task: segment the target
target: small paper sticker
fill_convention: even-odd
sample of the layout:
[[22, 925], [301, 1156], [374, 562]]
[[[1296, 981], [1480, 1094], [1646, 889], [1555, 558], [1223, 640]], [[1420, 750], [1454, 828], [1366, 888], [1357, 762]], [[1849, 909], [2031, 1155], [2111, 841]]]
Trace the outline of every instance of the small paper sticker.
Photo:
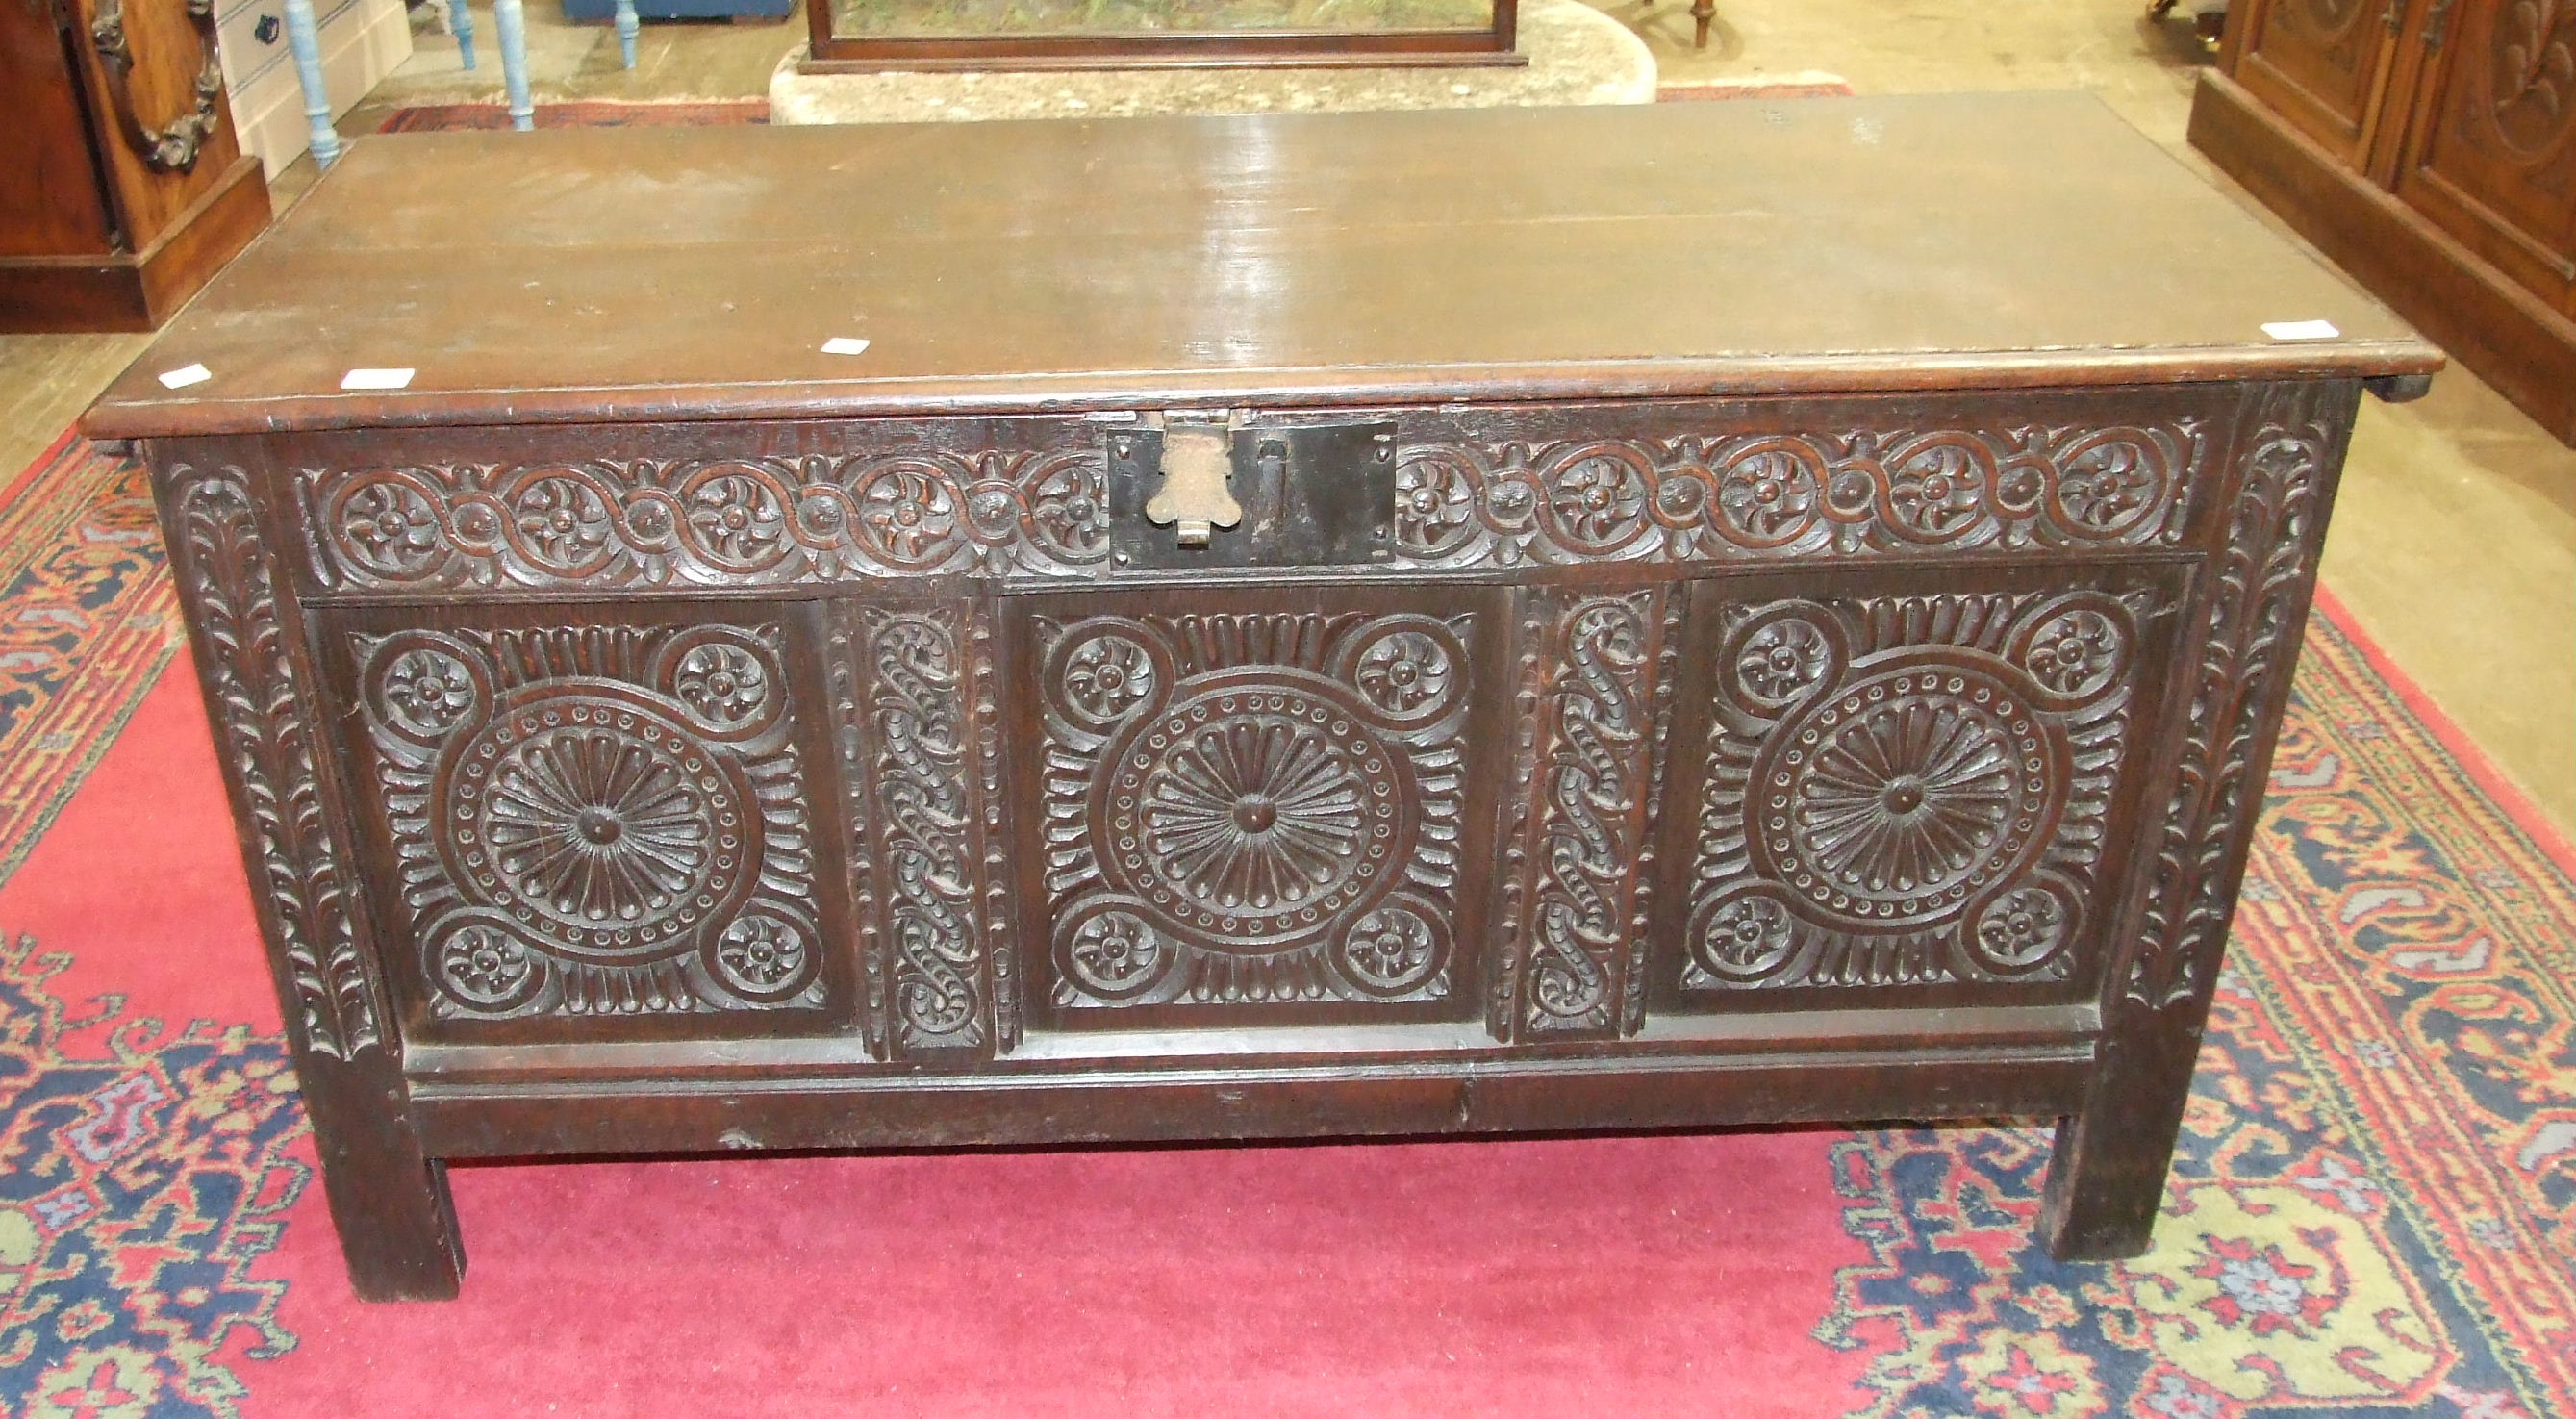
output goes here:
[[415, 374], [413, 367], [397, 368], [353, 368], [345, 373], [339, 386], [344, 390], [396, 390], [406, 388]]
[[2291, 341], [2321, 340], [2337, 338], [2340, 333], [2336, 326], [2324, 319], [2265, 323], [2262, 327], [2264, 333], [2274, 341]]
[[211, 371], [201, 363], [193, 363], [188, 365], [161, 373], [157, 378], [166, 388], [176, 390], [211, 380]]
[[822, 353], [840, 355], [858, 355], [867, 350], [870, 343], [868, 339], [853, 337], [833, 337], [826, 340], [821, 347]]

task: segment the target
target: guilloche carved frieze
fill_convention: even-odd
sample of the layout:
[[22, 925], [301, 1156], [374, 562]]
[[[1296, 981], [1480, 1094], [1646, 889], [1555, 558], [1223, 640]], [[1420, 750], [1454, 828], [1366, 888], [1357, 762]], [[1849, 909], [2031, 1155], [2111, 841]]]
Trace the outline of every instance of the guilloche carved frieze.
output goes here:
[[1401, 559], [1423, 567], [1619, 561], [1707, 562], [1840, 555], [1901, 555], [1974, 550], [2174, 545], [2183, 537], [2190, 477], [2211, 451], [2202, 422], [2187, 417], [2148, 426], [2026, 427], [1997, 432], [1934, 428], [1487, 443], [1411, 442], [1399, 448], [1394, 529]]
[[1041, 448], [684, 460], [594, 458], [550, 463], [459, 463], [297, 472], [317, 577], [328, 586], [363, 589], [778, 586], [892, 576], [1085, 574], [1108, 557], [1104, 454], [1096, 442]]
[[[1092, 577], [1111, 569], [1103, 431], [1059, 436], [1034, 448], [904, 449], [855, 454], [684, 460], [585, 458], [543, 463], [455, 463], [297, 471], [314, 576], [335, 590], [771, 587], [919, 576]], [[1412, 437], [1400, 447], [1389, 568], [1495, 568], [1537, 563], [1720, 562], [1815, 556], [1898, 557], [1963, 551], [2171, 546], [2182, 537], [2190, 477], [2211, 452], [2202, 420], [2185, 416], [2136, 426], [2094, 424], [1975, 430], [1933, 426], [1580, 439]]]

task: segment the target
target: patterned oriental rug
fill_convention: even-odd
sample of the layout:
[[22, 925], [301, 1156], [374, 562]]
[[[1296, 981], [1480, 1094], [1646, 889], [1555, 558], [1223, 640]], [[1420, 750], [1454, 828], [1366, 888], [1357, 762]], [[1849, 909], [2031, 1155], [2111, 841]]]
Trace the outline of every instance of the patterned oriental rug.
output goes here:
[[2313, 626], [2156, 1250], [2133, 1263], [2059, 1265], [2032, 1246], [2047, 1134], [2035, 1124], [1408, 1144], [1046, 1151], [458, 1168], [453, 1183], [475, 1259], [458, 1303], [367, 1307], [345, 1285], [192, 678], [170, 661], [172, 606], [133, 467], [68, 442], [17, 482], [0, 514], [0, 1124], [0, 1413], [8, 1416], [736, 1413], [1905, 1415], [2165, 1419], [2311, 1415], [2544, 1419], [2576, 1412], [2576, 858], [2329, 606]]

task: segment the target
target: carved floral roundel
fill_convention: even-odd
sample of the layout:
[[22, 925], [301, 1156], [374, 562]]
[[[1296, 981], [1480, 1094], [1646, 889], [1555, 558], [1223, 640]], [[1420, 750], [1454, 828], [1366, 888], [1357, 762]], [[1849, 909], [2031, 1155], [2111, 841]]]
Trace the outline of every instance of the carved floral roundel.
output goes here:
[[[1381, 893], [1401, 870], [1410, 852], [1407, 764], [1354, 709], [1328, 688], [1272, 673], [1253, 679], [1204, 681], [1157, 714], [1140, 720], [1109, 749], [1102, 785], [1105, 865], [1122, 890], [1145, 902], [1165, 926], [1223, 949], [1262, 952], [1301, 944]], [[1391, 960], [1408, 928], [1390, 921], [1386, 949]]]
[[[691, 728], [641, 696], [596, 685], [529, 695], [505, 706], [456, 747], [447, 764], [447, 810], [438, 821], [439, 844], [459, 886], [475, 901], [569, 952], [609, 959], [662, 955], [688, 946], [702, 924], [725, 919], [749, 889], [749, 866], [757, 861], [757, 814], [737, 768], [702, 744]], [[767, 943], [735, 952], [746, 984], [757, 983], [770, 968]]]
[[1865, 926], [1927, 921], [1956, 911], [2020, 873], [2051, 829], [2066, 770], [2055, 735], [2009, 682], [1975, 666], [1926, 658], [1883, 665], [1807, 705], [1777, 736], [1756, 769], [1754, 839], [1768, 872], [1812, 913]]

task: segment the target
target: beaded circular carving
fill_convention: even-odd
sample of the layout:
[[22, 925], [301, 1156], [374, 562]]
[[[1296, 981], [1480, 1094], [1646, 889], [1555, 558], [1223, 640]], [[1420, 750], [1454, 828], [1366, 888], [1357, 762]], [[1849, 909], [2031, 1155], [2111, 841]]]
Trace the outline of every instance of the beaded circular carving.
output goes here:
[[1710, 898], [1696, 911], [1689, 932], [1689, 944], [1701, 966], [1722, 979], [1750, 983], [1775, 975], [1790, 963], [1798, 949], [1796, 921], [1776, 886], [1752, 881]]
[[1111, 768], [1101, 781], [1106, 866], [1115, 881], [1172, 929], [1221, 950], [1262, 953], [1302, 943], [1385, 889], [1410, 852], [1405, 759], [1379, 738], [1362, 713], [1325, 690], [1264, 676], [1258, 683], [1209, 683], [1134, 725], [1104, 756]]
[[451, 996], [478, 1011], [501, 1013], [516, 1008], [536, 996], [548, 973], [541, 957], [530, 949], [505, 925], [471, 916], [450, 920], [426, 943], [425, 957], [431, 977]]
[[1450, 944], [1445, 922], [1429, 902], [1399, 895], [1359, 916], [1341, 938], [1333, 959], [1343, 977], [1364, 994], [1393, 999], [1420, 989], [1431, 981], [1447, 962]]
[[1157, 989], [1178, 964], [1178, 954], [1137, 911], [1114, 903], [1097, 907], [1059, 931], [1058, 966], [1094, 998], [1110, 1002], [1131, 1002]]
[[818, 974], [819, 962], [811, 928], [780, 913], [754, 910], [739, 915], [702, 948], [701, 955], [709, 972], [735, 994], [760, 1003], [776, 1003], [789, 999], [809, 986]]
[[455, 747], [446, 770], [449, 788], [436, 833], [455, 880], [475, 900], [566, 952], [609, 960], [668, 955], [694, 944], [696, 929], [733, 911], [750, 886], [747, 865], [758, 860], [750, 791], [731, 762], [708, 750], [682, 723], [641, 700], [575, 691], [551, 691], [508, 706]]
[[1956, 663], [1918, 661], [1888, 666], [1850, 681], [1839, 693], [1813, 702], [1775, 737], [1755, 771], [1754, 841], [1769, 870], [1811, 913], [1873, 927], [1928, 921], [1951, 915], [2023, 868], [2051, 829], [2065, 757], [2052, 731], [2009, 684], [1986, 671]]

